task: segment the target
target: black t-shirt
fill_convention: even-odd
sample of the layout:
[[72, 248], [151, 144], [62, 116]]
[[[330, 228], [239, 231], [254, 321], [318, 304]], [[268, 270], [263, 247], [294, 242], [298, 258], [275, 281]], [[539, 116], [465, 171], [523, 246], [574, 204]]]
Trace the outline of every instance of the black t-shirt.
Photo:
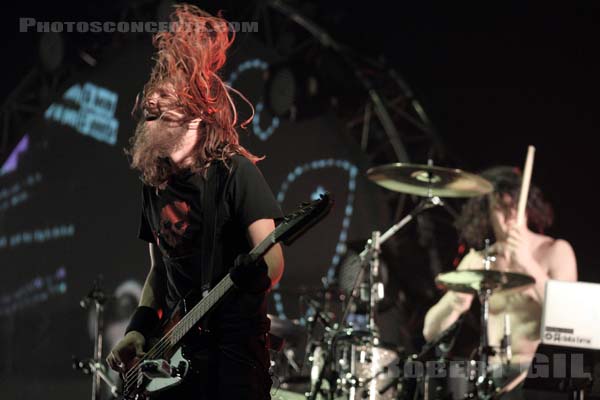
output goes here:
[[[164, 190], [157, 190], [144, 184], [142, 196], [142, 214], [138, 238], [155, 244], [160, 249], [165, 267], [164, 276], [167, 288], [166, 305], [170, 312], [179, 301], [193, 290], [199, 292], [202, 284], [201, 249], [203, 225], [203, 205], [206, 180], [202, 175], [185, 171], [172, 176]], [[259, 169], [245, 157], [237, 155], [228, 160], [229, 168], [219, 167], [219, 173], [224, 174], [223, 204], [220, 209], [216, 232], [215, 252], [217, 261], [213, 269], [212, 287], [221, 280], [232, 266], [237, 255], [249, 252], [252, 248], [247, 231], [248, 226], [260, 219], [280, 219], [282, 214], [279, 206]], [[269, 328], [269, 321], [266, 315], [266, 301], [264, 295], [256, 295], [234, 290], [215, 309], [209, 318], [209, 329], [223, 336], [231, 336], [266, 333]], [[210, 168], [218, 168], [214, 163]]]

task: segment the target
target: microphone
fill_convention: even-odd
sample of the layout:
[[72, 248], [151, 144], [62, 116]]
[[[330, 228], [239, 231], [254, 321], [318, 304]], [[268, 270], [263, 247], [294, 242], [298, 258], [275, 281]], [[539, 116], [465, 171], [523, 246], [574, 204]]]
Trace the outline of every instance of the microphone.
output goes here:
[[80, 300], [80, 306], [85, 309], [89, 308], [93, 303], [97, 303], [101, 305], [105, 304], [107, 301], [112, 300], [114, 296], [106, 294], [101, 288], [102, 276], [100, 276], [94, 280], [93, 286], [86, 296]]

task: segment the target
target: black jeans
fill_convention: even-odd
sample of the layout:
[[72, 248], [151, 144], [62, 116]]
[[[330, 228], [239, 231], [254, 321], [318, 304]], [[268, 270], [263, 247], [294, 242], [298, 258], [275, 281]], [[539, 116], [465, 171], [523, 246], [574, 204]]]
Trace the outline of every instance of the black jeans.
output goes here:
[[169, 400], [235, 400], [239, 399], [256, 400], [265, 400], [270, 399], [270, 390], [272, 382], [269, 373], [270, 360], [266, 335], [255, 336], [234, 340], [223, 340], [207, 335], [203, 335], [202, 339], [184, 347], [184, 354], [191, 362], [191, 370], [183, 382], [152, 397], [152, 399]]

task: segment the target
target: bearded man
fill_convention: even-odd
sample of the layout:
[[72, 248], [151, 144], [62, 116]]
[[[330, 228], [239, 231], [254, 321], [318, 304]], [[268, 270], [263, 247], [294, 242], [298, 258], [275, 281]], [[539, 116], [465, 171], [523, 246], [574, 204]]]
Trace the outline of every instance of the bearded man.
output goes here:
[[[225, 84], [218, 74], [226, 59], [226, 51], [233, 43], [234, 35], [225, 19], [212, 16], [192, 5], [178, 5], [171, 17], [171, 30], [155, 34], [153, 42], [157, 49], [156, 61], [150, 77], [134, 108], [142, 114], [129, 150], [133, 168], [139, 171], [143, 182], [141, 221], [138, 237], [149, 243], [150, 266], [139, 305], [131, 320], [125, 336], [112, 350], [106, 360], [113, 369], [125, 372], [139, 361], [149, 336], [159, 324], [159, 314], [170, 315], [181, 301], [191, 294], [207, 292], [229, 272], [236, 287], [202, 323], [202, 333], [184, 342], [184, 354], [191, 359], [192, 371], [182, 383], [160, 394], [160, 398], [195, 399], [268, 399], [270, 388], [268, 341], [270, 322], [266, 314], [265, 294], [279, 280], [283, 272], [282, 248], [277, 244], [259, 261], [253, 262], [244, 256], [273, 230], [281, 212], [277, 202], [255, 163], [260, 160], [239, 144], [237, 111], [230, 94], [237, 94], [251, 106], [241, 94]], [[251, 118], [240, 124], [245, 126]]]

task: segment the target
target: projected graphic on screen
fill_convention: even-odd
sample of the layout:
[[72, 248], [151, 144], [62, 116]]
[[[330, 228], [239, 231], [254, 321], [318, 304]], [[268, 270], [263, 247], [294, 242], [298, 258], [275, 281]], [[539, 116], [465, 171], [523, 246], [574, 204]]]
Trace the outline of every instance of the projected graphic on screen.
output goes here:
[[[255, 110], [255, 114], [252, 123], [253, 133], [264, 142], [273, 134], [280, 124], [280, 119], [276, 116], [272, 116], [270, 121], [267, 124], [261, 117], [265, 108], [263, 100], [262, 98], [255, 102], [254, 106]], [[268, 70], [269, 66], [268, 62], [255, 58], [241, 62], [230, 75], [227, 81], [228, 85], [233, 87], [236, 81], [241, 75], [250, 70], [255, 69], [260, 71], [264, 74]], [[263, 122], [261, 125], [261, 118]]]
[[30, 197], [30, 190], [35, 186], [42, 182], [42, 174], [39, 172], [34, 172], [27, 175], [17, 182], [9, 186], [0, 188], [0, 212], [7, 210], [12, 207], [15, 207], [27, 201]]
[[112, 145], [116, 144], [119, 125], [118, 120], [114, 117], [118, 100], [118, 95], [114, 92], [86, 81], [83, 85], [79, 84], [71, 86], [64, 94], [62, 99], [66, 102], [70, 102], [79, 105], [79, 109], [73, 108], [61, 103], [52, 103], [45, 112], [45, 118], [72, 127], [80, 133], [92, 137], [97, 140]]
[[0, 249], [7, 247], [13, 248], [22, 244], [41, 243], [62, 238], [75, 236], [75, 226], [72, 224], [62, 224], [49, 227], [32, 229], [18, 232], [8, 235], [0, 236]]
[[37, 276], [26, 284], [20, 287], [13, 292], [4, 294], [0, 298], [0, 317], [13, 314], [22, 309], [36, 305], [49, 299], [50, 297], [66, 293], [67, 289], [66, 276], [66, 271], [65, 267], [60, 267], [53, 274], [42, 276]]
[[19, 157], [29, 149], [29, 135], [25, 134], [15, 147], [6, 160], [0, 169], [0, 176], [17, 170]]
[[[289, 187], [301, 176], [307, 172], [322, 170], [328, 168], [335, 168], [344, 170], [348, 173], [347, 190], [347, 195], [346, 200], [338, 198], [337, 200], [343, 207], [343, 218], [335, 247], [335, 251], [330, 264], [327, 270], [327, 279], [332, 280], [335, 273], [335, 268], [346, 251], [346, 243], [348, 236], [348, 230], [354, 210], [354, 202], [356, 186], [356, 178], [358, 171], [357, 167], [347, 160], [335, 159], [334, 158], [317, 160], [297, 166], [287, 175], [286, 180], [282, 183], [279, 191], [276, 196], [277, 200], [281, 205], [284, 201]], [[282, 300], [281, 293], [274, 291], [273, 298], [278, 316], [283, 319], [287, 318]], [[319, 184], [311, 194], [311, 199], [315, 199], [321, 193], [327, 190], [325, 184]]]
[[[136, 266], [123, 249], [135, 242], [135, 221], [130, 222], [118, 213], [125, 210], [133, 216], [137, 208], [134, 196], [139, 187], [134, 176], [123, 163], [122, 145], [119, 141], [120, 115], [129, 112], [130, 103], [119, 112], [119, 94], [84, 79], [67, 87], [62, 97], [56, 100], [47, 108], [42, 120], [34, 124], [12, 152], [13, 156], [3, 165], [0, 180], [0, 255], [3, 277], [0, 281], [0, 347], [4, 360], [0, 362], [0, 375], [16, 383], [27, 359], [36, 359], [36, 366], [27, 368], [41, 385], [32, 385], [18, 393], [21, 398], [45, 397], [41, 382], [51, 375], [70, 377], [70, 355], [76, 353], [87, 354], [89, 338], [85, 334], [85, 315], [79, 311], [79, 301], [99, 271], [105, 272], [110, 285], [120, 273], [123, 278], [140, 275], [136, 268], [145, 269], [142, 256]], [[101, 254], [100, 243], [111, 248], [112, 253]], [[50, 358], [59, 366], [49, 367]], [[132, 123], [128, 121], [127, 128], [133, 131]], [[13, 398], [9, 388], [7, 398]], [[65, 398], [64, 392], [56, 397]]]

